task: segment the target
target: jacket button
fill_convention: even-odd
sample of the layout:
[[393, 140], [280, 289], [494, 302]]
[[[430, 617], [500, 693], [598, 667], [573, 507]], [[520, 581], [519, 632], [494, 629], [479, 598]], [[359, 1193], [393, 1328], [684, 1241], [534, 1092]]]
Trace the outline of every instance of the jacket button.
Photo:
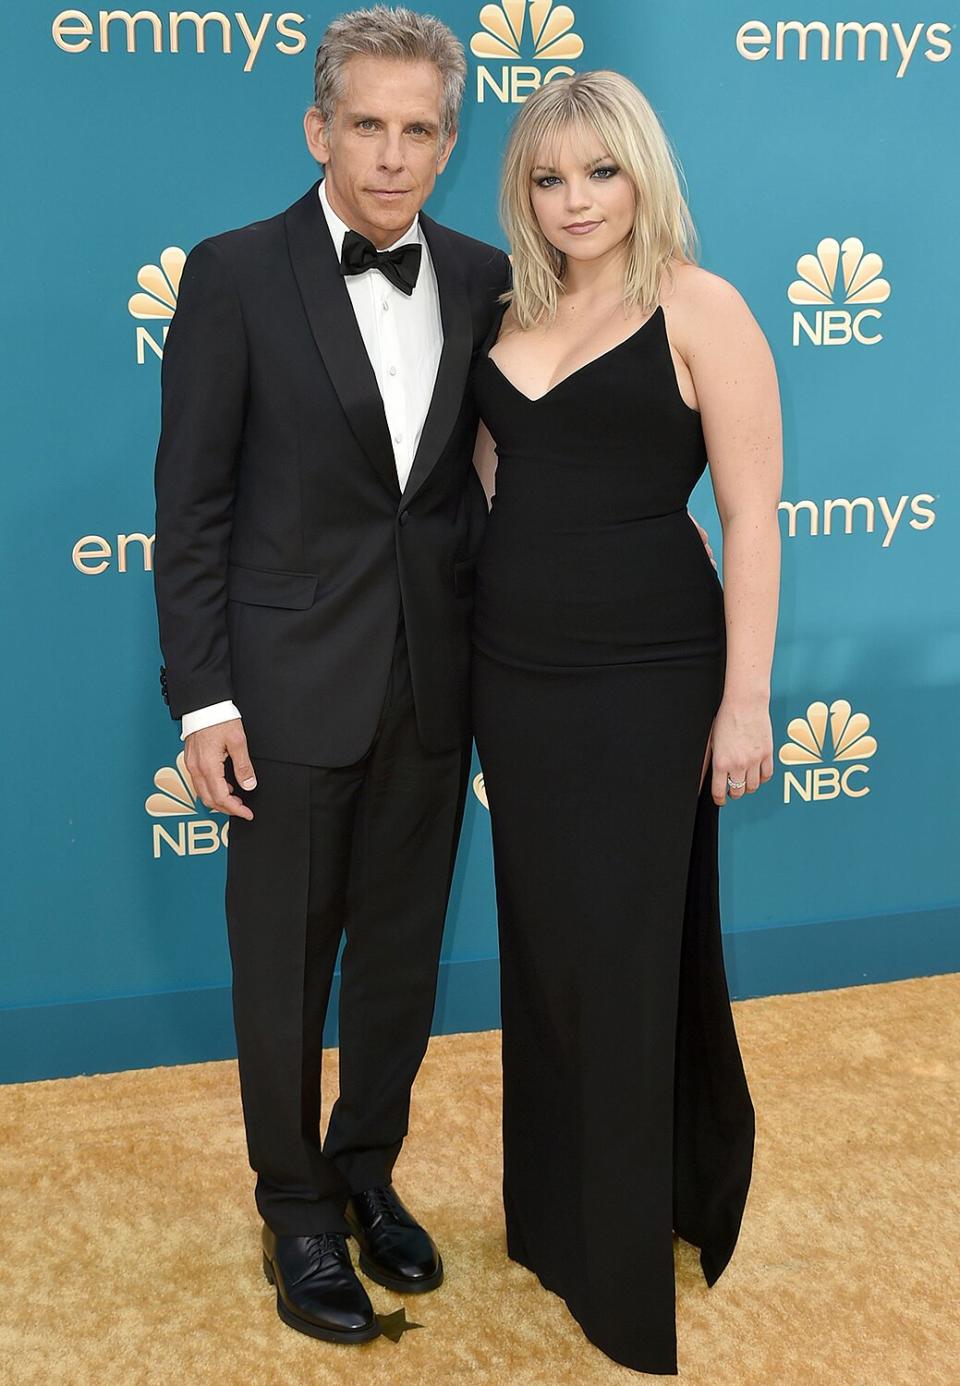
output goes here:
[[401, 526], [406, 525], [409, 519], [409, 510], [404, 510], [400, 512], [399, 518], [399, 522]]

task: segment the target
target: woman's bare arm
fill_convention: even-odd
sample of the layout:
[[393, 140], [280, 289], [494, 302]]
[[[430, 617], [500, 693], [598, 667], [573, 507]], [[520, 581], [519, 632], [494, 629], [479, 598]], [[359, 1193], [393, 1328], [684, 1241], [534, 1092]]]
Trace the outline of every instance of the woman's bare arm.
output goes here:
[[726, 675], [722, 705], [715, 722], [713, 788], [715, 801], [724, 802], [727, 777], [747, 780], [746, 793], [773, 774], [773, 751], [768, 708], [779, 599], [780, 543], [778, 512], [782, 481], [782, 426], [776, 369], [767, 341], [739, 292], [725, 280], [695, 267], [687, 272], [672, 315], [677, 345], [692, 375], [699, 404], [712, 481], [723, 532], [723, 570], [727, 644]]

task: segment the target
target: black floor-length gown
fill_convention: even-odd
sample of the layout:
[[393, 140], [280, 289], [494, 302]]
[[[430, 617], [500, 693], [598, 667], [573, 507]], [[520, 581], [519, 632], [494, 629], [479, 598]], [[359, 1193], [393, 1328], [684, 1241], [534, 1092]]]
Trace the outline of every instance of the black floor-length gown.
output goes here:
[[617, 1362], [648, 1373], [677, 1373], [673, 1231], [697, 1247], [707, 1284], [719, 1278], [736, 1245], [752, 1170], [755, 1122], [729, 1002], [720, 933], [717, 848], [719, 807], [712, 801], [710, 767], [697, 793], [709, 732], [722, 695], [726, 652], [722, 587], [686, 507], [707, 462], [700, 417], [681, 397], [659, 306], [637, 331], [532, 401], [482, 352], [472, 377], [480, 412], [498, 446], [496, 493], [477, 572], [473, 716], [492, 824], [499, 922], [502, 994], [504, 1193], [508, 1253], [564, 1299], [590, 1340]]

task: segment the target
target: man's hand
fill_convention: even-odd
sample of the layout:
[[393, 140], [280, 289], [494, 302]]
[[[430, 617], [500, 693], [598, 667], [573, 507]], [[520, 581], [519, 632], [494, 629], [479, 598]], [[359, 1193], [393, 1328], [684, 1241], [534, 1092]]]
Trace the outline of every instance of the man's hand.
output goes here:
[[707, 530], [699, 524], [688, 508], [687, 513], [697, 528], [711, 562], [715, 570], [719, 569], [711, 546], [709, 542]]
[[229, 756], [241, 788], [250, 790], [256, 787], [256, 777], [249, 755], [242, 720], [236, 718], [190, 733], [185, 740], [185, 762], [198, 795], [207, 807], [231, 815], [253, 820], [254, 814], [234, 792], [234, 786], [226, 781], [223, 765]]

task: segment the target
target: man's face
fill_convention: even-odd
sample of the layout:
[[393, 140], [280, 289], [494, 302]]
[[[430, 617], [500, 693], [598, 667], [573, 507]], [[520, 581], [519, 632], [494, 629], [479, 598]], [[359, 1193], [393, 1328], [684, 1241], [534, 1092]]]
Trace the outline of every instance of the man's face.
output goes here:
[[443, 79], [435, 64], [356, 55], [344, 67], [344, 93], [329, 126], [312, 106], [303, 120], [307, 141], [312, 156], [324, 165], [327, 192], [332, 208], [348, 226], [369, 238], [381, 250], [396, 241], [408, 228], [431, 193], [438, 173], [443, 171], [456, 140], [455, 131], [442, 148], [439, 139]]

